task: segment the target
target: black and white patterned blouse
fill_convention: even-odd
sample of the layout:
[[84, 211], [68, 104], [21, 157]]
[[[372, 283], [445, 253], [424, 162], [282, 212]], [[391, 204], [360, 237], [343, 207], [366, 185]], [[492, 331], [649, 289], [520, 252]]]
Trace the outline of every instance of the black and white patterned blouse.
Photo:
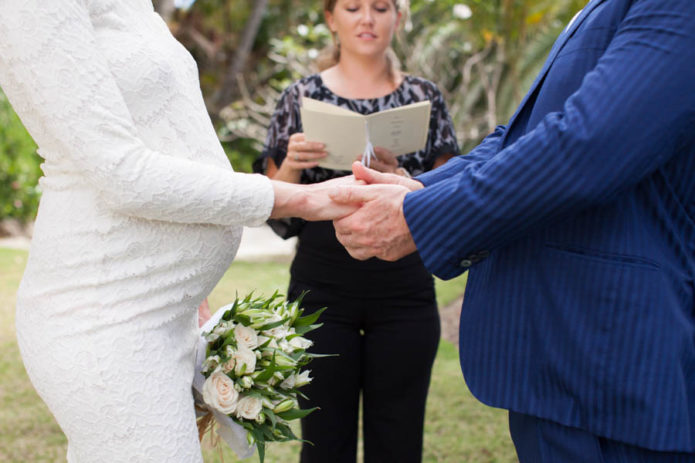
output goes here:
[[[347, 99], [334, 94], [324, 83], [319, 73], [297, 80], [283, 92], [272, 117], [262, 154], [253, 169], [259, 172], [265, 171], [268, 158], [272, 158], [278, 167], [282, 163], [286, 155], [289, 139], [292, 134], [303, 131], [300, 114], [301, 100], [303, 96], [329, 103], [366, 115], [380, 111], [426, 100], [431, 101], [431, 116], [427, 144], [423, 150], [398, 157], [398, 164], [414, 176], [432, 169], [435, 161], [441, 155], [456, 155], [460, 153], [452, 121], [443, 98], [436, 85], [429, 81], [418, 77], [406, 76], [400, 86], [390, 94], [378, 98], [368, 99]], [[302, 171], [301, 183], [314, 183], [349, 174], [351, 172], [326, 169], [318, 167]]]

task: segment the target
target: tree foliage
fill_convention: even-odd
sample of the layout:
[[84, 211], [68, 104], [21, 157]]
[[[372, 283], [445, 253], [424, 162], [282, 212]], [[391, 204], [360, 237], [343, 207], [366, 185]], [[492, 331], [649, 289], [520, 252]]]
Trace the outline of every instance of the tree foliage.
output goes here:
[[26, 131], [11, 107], [6, 97], [0, 89], [0, 219], [11, 217], [23, 221], [33, 219], [40, 195], [37, 184], [40, 174], [40, 159], [36, 152], [36, 145]]

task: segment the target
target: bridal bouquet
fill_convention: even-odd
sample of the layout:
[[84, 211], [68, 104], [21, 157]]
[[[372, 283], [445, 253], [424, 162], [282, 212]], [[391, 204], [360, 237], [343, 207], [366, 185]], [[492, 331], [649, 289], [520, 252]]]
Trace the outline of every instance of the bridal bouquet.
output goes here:
[[302, 318], [301, 299], [289, 303], [277, 293], [269, 298], [248, 296], [218, 310], [202, 328], [198, 351], [198, 369], [194, 383], [194, 388], [198, 409], [204, 409], [203, 427], [207, 427], [213, 416], [218, 425], [218, 433], [241, 458], [252, 455], [254, 444], [263, 463], [266, 443], [298, 440], [287, 422], [306, 416], [317, 408], [301, 410], [298, 405], [297, 396], [306, 397], [298, 389], [310, 383], [309, 370], [302, 370], [311, 360], [319, 355], [305, 352], [312, 344], [303, 334], [321, 326], [315, 323], [325, 308]]

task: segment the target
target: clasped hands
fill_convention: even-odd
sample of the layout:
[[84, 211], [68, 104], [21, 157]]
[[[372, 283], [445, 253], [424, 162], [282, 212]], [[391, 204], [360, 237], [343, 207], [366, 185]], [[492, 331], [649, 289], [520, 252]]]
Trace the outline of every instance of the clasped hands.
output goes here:
[[423, 188], [421, 182], [393, 174], [377, 172], [357, 162], [353, 164], [355, 184], [337, 186], [329, 195], [334, 202], [340, 205], [351, 205], [357, 208], [353, 213], [333, 220], [337, 238], [353, 258], [361, 260], [376, 257], [388, 261], [395, 261], [417, 250], [403, 213], [403, 202], [407, 193]]
[[398, 175], [379, 172], [356, 162], [353, 165], [353, 175], [310, 185], [302, 185], [301, 202], [297, 209], [298, 215], [308, 220], [333, 220], [338, 240], [343, 244], [352, 257], [361, 260], [377, 257], [383, 260], [394, 261], [415, 251], [416, 247], [403, 214], [403, 201], [407, 193], [424, 187], [420, 182]]

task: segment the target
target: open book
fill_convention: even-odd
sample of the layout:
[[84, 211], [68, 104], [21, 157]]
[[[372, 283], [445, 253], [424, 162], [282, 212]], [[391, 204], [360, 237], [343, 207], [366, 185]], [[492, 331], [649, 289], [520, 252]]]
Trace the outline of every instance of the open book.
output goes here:
[[328, 155], [320, 163], [321, 167], [339, 170], [350, 170], [352, 163], [372, 146], [385, 148], [396, 156], [414, 152], [424, 149], [427, 139], [431, 106], [430, 101], [424, 101], [378, 112], [366, 116], [335, 105], [304, 97], [300, 108], [303, 130], [307, 140], [325, 143]]

